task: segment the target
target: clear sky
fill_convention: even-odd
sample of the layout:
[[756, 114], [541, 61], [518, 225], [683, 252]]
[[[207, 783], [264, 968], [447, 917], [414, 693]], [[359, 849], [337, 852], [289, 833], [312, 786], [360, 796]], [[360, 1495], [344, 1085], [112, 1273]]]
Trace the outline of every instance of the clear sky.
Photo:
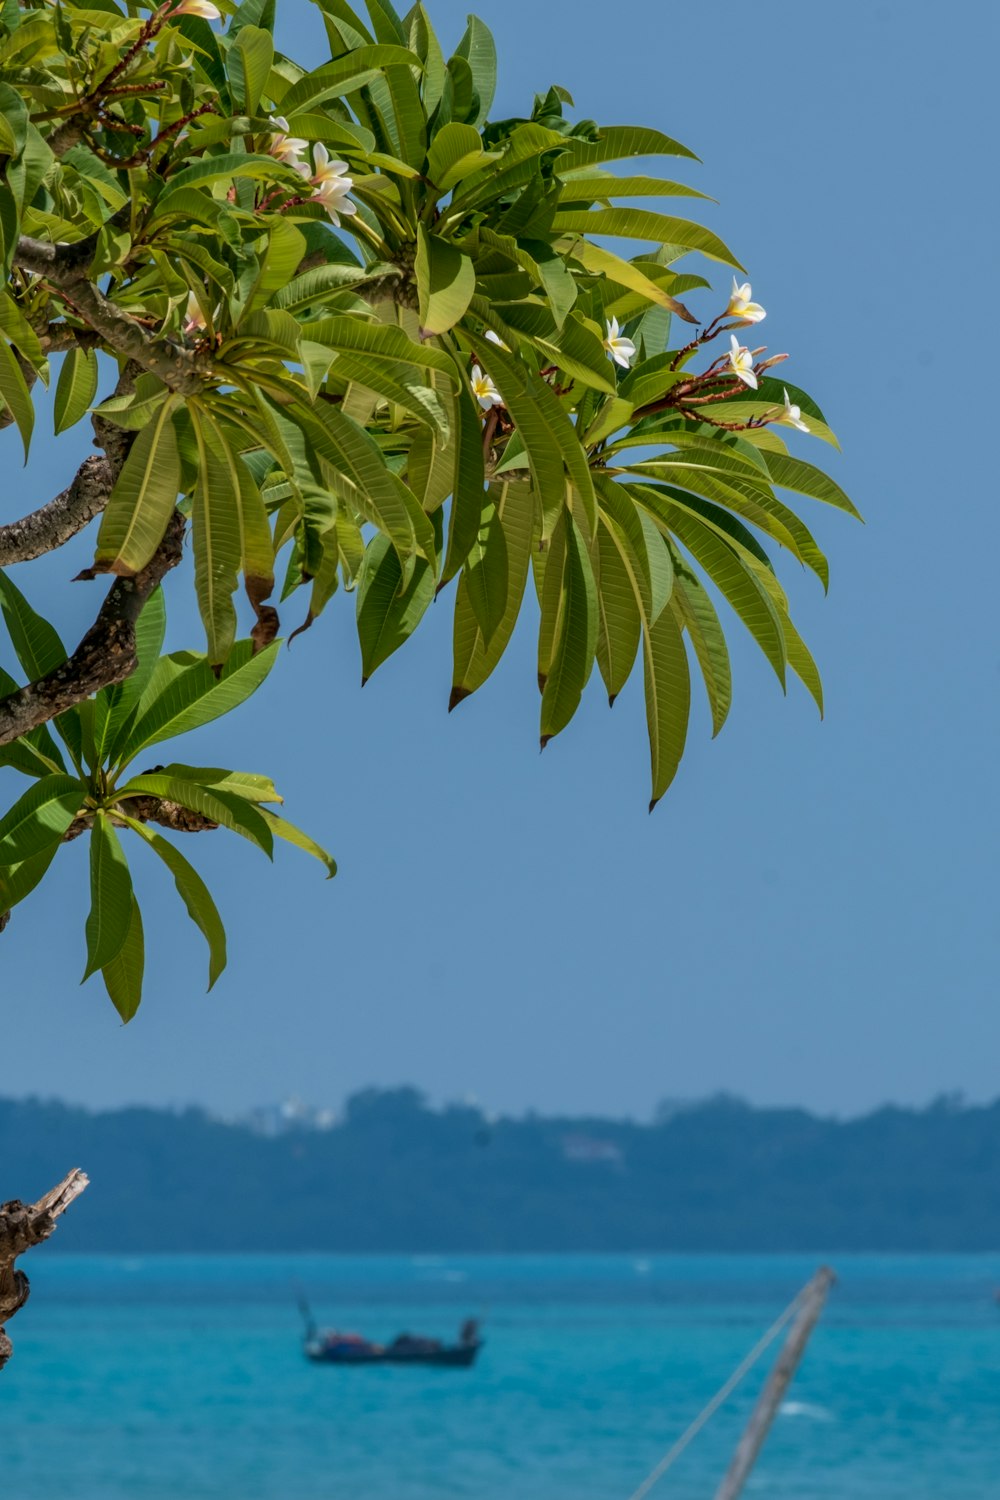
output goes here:
[[[738, 251], [769, 314], [761, 338], [793, 355], [788, 377], [814, 393], [842, 439], [843, 455], [803, 440], [803, 453], [832, 470], [866, 515], [866, 528], [818, 506], [808, 515], [832, 561], [830, 597], [791, 561], [782, 571], [827, 684], [826, 723], [796, 686], [784, 700], [768, 668], [732, 618], [736, 697], [731, 721], [714, 744], [699, 708], [681, 775], [649, 818], [641, 681], [631, 682], [610, 714], [595, 674], [578, 720], [539, 757], [532, 626], [520, 632], [495, 678], [449, 718], [450, 590], [415, 637], [362, 691], [351, 599], [340, 596], [245, 710], [189, 741], [188, 759], [270, 772], [286, 795], [287, 814], [325, 840], [342, 864], [331, 884], [313, 863], [282, 849], [273, 869], [250, 846], [219, 833], [184, 845], [217, 890], [230, 932], [232, 967], [207, 999], [203, 943], [158, 878], [140, 887], [170, 912], [151, 938], [146, 1002], [134, 1024], [122, 1029], [96, 980], [79, 989], [87, 899], [84, 840], [59, 854], [54, 874], [0, 937], [2, 1092], [53, 1094], [93, 1104], [198, 1102], [227, 1111], [293, 1093], [327, 1104], [366, 1084], [417, 1083], [437, 1098], [475, 1093], [489, 1108], [648, 1113], [660, 1099], [730, 1089], [750, 1099], [848, 1112], [959, 1088], [983, 1100], [1000, 1092], [1000, 1019], [996, 914], [998, 649], [995, 619], [998, 488], [994, 450], [997, 245], [994, 108], [1000, 11], [988, 0], [950, 7], [855, 0], [760, 10], [727, 0], [712, 6], [511, 0], [482, 14], [498, 35], [502, 77], [495, 113], [527, 113], [533, 92], [557, 81], [574, 92], [581, 117], [662, 127], [700, 154], [687, 178], [720, 202], [695, 207]], [[81, 544], [12, 576], [76, 641], [96, 608], [97, 584], [62, 588], [85, 558]], [[86, 445], [40, 443], [25, 480], [8, 431], [1, 516], [13, 517], [61, 489]], [[315, 20], [304, 0], [283, 0], [287, 49], [317, 57]], [[461, 36], [466, 4], [428, 0], [446, 44]], [[21, 778], [0, 773], [5, 801]], [[173, 574], [168, 601], [190, 586]]]

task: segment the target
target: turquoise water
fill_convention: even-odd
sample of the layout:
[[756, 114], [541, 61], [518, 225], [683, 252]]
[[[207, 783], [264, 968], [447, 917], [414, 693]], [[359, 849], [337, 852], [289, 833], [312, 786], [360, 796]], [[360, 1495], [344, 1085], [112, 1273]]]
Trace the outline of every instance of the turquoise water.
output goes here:
[[[815, 1268], [815, 1258], [693, 1256], [407, 1257], [75, 1257], [46, 1249], [32, 1256], [34, 1296], [12, 1327], [17, 1358], [0, 1379], [0, 1471], [4, 1492], [45, 1500], [291, 1500], [599, 1500], [625, 1500]], [[992, 1298], [1000, 1282], [1000, 1257], [840, 1257], [838, 1286], [746, 1493], [781, 1500], [1000, 1500], [1000, 1312]], [[484, 1312], [488, 1342], [473, 1372], [313, 1367], [301, 1359], [291, 1280], [306, 1287], [322, 1319], [384, 1338], [403, 1328], [450, 1335], [466, 1314]], [[653, 1494], [667, 1500], [710, 1500], [761, 1380], [762, 1367], [697, 1440]]]

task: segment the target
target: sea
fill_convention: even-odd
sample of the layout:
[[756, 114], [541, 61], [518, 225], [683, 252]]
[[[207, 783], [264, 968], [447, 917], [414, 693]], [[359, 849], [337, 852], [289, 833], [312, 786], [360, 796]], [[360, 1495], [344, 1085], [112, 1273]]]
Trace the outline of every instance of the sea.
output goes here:
[[[822, 1257], [683, 1255], [81, 1257], [45, 1247], [31, 1255], [32, 1299], [10, 1327], [16, 1357], [0, 1376], [0, 1490], [39, 1500], [534, 1500], [627, 1500], [818, 1266]], [[1000, 1500], [1000, 1256], [833, 1256], [837, 1283], [745, 1493], [782, 1500]], [[302, 1356], [298, 1295], [306, 1295], [320, 1322], [385, 1340], [401, 1330], [452, 1337], [466, 1315], [482, 1317], [486, 1344], [472, 1371], [404, 1367], [344, 1368], [311, 1365]], [[653, 1489], [653, 1500], [712, 1500], [764, 1378], [771, 1354], [761, 1361]]]

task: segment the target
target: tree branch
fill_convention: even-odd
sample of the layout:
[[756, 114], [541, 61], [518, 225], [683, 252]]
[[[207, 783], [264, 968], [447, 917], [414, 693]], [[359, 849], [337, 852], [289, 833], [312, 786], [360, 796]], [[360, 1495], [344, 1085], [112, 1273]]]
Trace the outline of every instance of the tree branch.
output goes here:
[[103, 511], [115, 483], [115, 469], [109, 458], [94, 455], [85, 460], [70, 485], [51, 501], [19, 520], [0, 527], [0, 567], [34, 559], [63, 545]]
[[121, 682], [133, 672], [137, 663], [135, 627], [143, 606], [166, 574], [181, 561], [185, 522], [181, 513], [175, 510], [160, 545], [150, 562], [135, 577], [117, 578], [109, 590], [96, 621], [71, 656], [47, 675], [0, 700], [0, 746], [5, 745], [77, 704], [104, 687]]
[[12, 1346], [3, 1325], [18, 1312], [27, 1300], [30, 1288], [27, 1276], [13, 1267], [17, 1257], [46, 1240], [55, 1230], [58, 1218], [87, 1187], [89, 1179], [80, 1169], [74, 1169], [54, 1188], [33, 1204], [25, 1204], [17, 1199], [0, 1205], [0, 1370], [12, 1354]]
[[196, 353], [166, 339], [154, 339], [132, 318], [101, 293], [90, 277], [90, 267], [96, 245], [93, 237], [75, 244], [53, 244], [22, 236], [15, 249], [14, 262], [19, 268], [44, 278], [61, 293], [69, 306], [118, 353], [159, 378], [173, 391], [188, 396], [202, 390], [211, 373], [211, 363], [206, 353]]

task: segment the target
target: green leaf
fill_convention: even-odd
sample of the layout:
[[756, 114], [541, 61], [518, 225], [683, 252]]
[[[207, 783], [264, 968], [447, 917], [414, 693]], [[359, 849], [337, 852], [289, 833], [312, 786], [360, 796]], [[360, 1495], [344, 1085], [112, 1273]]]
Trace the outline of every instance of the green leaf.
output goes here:
[[133, 894], [131, 904], [129, 927], [126, 940], [118, 954], [101, 972], [109, 996], [125, 1024], [135, 1016], [141, 1002], [144, 965], [144, 940], [142, 920], [138, 902]]
[[713, 725], [713, 737], [719, 733], [725, 722], [731, 705], [732, 689], [730, 661], [724, 633], [709, 595], [695, 575], [678, 564], [671, 606], [679, 622], [689, 635], [700, 667], [711, 710]]
[[436, 135], [428, 151], [426, 175], [443, 196], [465, 176], [487, 164], [489, 159], [484, 153], [481, 134], [472, 125], [449, 121]]
[[54, 428], [56, 436], [72, 426], [83, 417], [92, 404], [98, 385], [98, 365], [96, 353], [92, 350], [75, 347], [64, 356], [56, 386], [54, 408]]
[[558, 211], [551, 223], [554, 233], [578, 233], [591, 237], [595, 235], [617, 236], [684, 246], [685, 250], [696, 250], [709, 257], [740, 270], [744, 269], [726, 245], [712, 232], [693, 222], [637, 208], [619, 207], [586, 211]]
[[0, 337], [0, 397], [13, 416], [22, 440], [25, 462], [27, 461], [34, 422], [34, 409], [30, 392], [23, 373], [12, 348], [4, 339]]
[[[707, 526], [664, 497], [653, 494], [652, 499], [654, 513], [662, 515], [670, 530], [702, 566], [733, 608], [757, 642], [784, 687], [785, 681], [786, 647], [780, 620], [770, 600], [754, 576], [742, 562], [732, 546]], [[650, 503], [641, 486], [630, 486], [630, 491], [644, 504]]]
[[313, 839], [285, 818], [275, 814], [268, 809], [262, 809], [262, 814], [273, 834], [319, 860], [327, 868], [329, 880], [337, 874], [337, 862]]
[[227, 961], [227, 946], [225, 930], [215, 902], [200, 875], [175, 846], [146, 825], [126, 817], [127, 824], [146, 841], [171, 872], [178, 892], [192, 921], [204, 935], [209, 949], [209, 992], [225, 969]]
[[394, 45], [374, 45], [356, 48], [345, 57], [323, 65], [299, 79], [277, 97], [275, 102], [283, 115], [289, 116], [315, 107], [327, 100], [351, 93], [374, 81], [385, 67], [396, 65], [421, 69], [419, 56], [402, 47]]
[[0, 608], [19, 662], [29, 681], [36, 681], [67, 660], [67, 653], [57, 632], [51, 624], [33, 610], [16, 586], [4, 572], [0, 569]]
[[[260, 270], [246, 303], [248, 313], [266, 306], [277, 292], [291, 283], [306, 254], [306, 238], [293, 223], [279, 219], [270, 226], [267, 247], [262, 260]], [[241, 37], [247, 33], [241, 32]]]
[[434, 596], [435, 584], [434, 576], [426, 562], [419, 560], [408, 583], [404, 586], [399, 557], [386, 536], [376, 536], [369, 545], [357, 593], [357, 626], [362, 658], [362, 686], [366, 683], [374, 671], [409, 638]]
[[484, 641], [465, 586], [464, 576], [460, 579], [456, 599], [453, 636], [454, 666], [449, 711], [486, 681], [500, 660], [510, 639], [519, 614], [529, 567], [535, 519], [535, 502], [531, 489], [526, 484], [512, 483], [505, 486], [499, 509], [507, 543], [508, 581], [507, 601], [503, 618], [487, 646]]
[[162, 589], [158, 587], [146, 602], [135, 628], [137, 664], [135, 671], [121, 683], [100, 690], [95, 699], [94, 749], [99, 764], [106, 753], [111, 764], [115, 761], [116, 746], [153, 674], [163, 644], [166, 622], [165, 605]]
[[788, 455], [767, 451], [762, 454], [772, 481], [781, 487], [817, 500], [842, 510], [860, 520], [862, 516], [841, 488], [821, 470], [806, 462]]
[[152, 796], [176, 803], [242, 836], [262, 849], [270, 858], [273, 854], [273, 841], [269, 828], [260, 812], [240, 798], [218, 790], [209, 790], [192, 781], [162, 773], [148, 773], [133, 778], [114, 794], [123, 803], [134, 797]]
[[477, 538], [470, 550], [465, 566], [464, 578], [469, 599], [476, 617], [484, 643], [488, 645], [506, 610], [508, 583], [508, 564], [506, 539], [500, 515], [505, 486], [498, 485], [485, 495]]
[[453, 245], [430, 233], [419, 225], [415, 270], [417, 281], [421, 327], [428, 333], [441, 334], [453, 327], [465, 314], [475, 291], [476, 275], [472, 260]]
[[27, 789], [0, 821], [0, 865], [14, 865], [30, 859], [60, 841], [82, 808], [87, 791], [80, 781], [63, 775], [50, 775], [43, 778]]
[[469, 65], [478, 102], [478, 109], [471, 123], [479, 127], [486, 121], [496, 91], [497, 67], [496, 49], [491, 33], [482, 21], [470, 14], [466, 31], [456, 50], [456, 55], [465, 59]]
[[553, 656], [545, 681], [542, 699], [540, 736], [542, 748], [569, 723], [577, 708], [594, 662], [598, 625], [597, 589], [586, 545], [572, 517], [567, 514], [565, 521], [566, 531], [565, 562], [562, 583], [563, 594]]
[[242, 553], [238, 486], [239, 480], [233, 456], [226, 445], [215, 438], [209, 424], [203, 425], [196, 411], [190, 413], [199, 447], [200, 467], [191, 502], [192, 536], [197, 600], [206, 635], [209, 662], [214, 668], [225, 662], [235, 641], [237, 620], [233, 597], [236, 588]]
[[136, 719], [118, 753], [119, 763], [125, 763], [153, 744], [167, 740], [204, 725], [236, 708], [250, 697], [266, 678], [274, 664], [279, 643], [275, 642], [255, 655], [251, 641], [240, 641], [231, 651], [220, 676], [216, 678], [206, 657], [194, 658], [190, 656], [161, 658], [141, 699]]
[[110, 497], [98, 535], [94, 566], [100, 571], [110, 571], [122, 576], [133, 576], [149, 562], [165, 533], [181, 487], [181, 466], [173, 415], [177, 398], [171, 396], [135, 440]]
[[58, 842], [54, 842], [39, 853], [19, 863], [0, 867], [0, 913], [8, 912], [27, 897], [43, 879], [60, 846]]
[[633, 576], [612, 533], [610, 523], [602, 516], [597, 535], [599, 565], [598, 588], [599, 625], [596, 650], [598, 665], [608, 693], [609, 705], [613, 703], [630, 675], [638, 651], [641, 631], [640, 599]]
[[465, 562], [479, 534], [485, 489], [482, 425], [479, 410], [464, 384], [456, 399], [455, 410], [459, 425], [454, 485], [449, 520], [448, 545], [440, 582], [440, 588], [456, 575]]
[[652, 790], [649, 808], [651, 812], [673, 780], [680, 763], [685, 745], [690, 708], [690, 673], [682, 634], [672, 611], [667, 609], [652, 627], [645, 625], [643, 631], [644, 676], [647, 722], [651, 755]]
[[255, 115], [270, 74], [274, 58], [273, 42], [269, 32], [258, 27], [245, 24], [239, 29], [228, 52], [227, 69], [235, 103], [242, 114]]
[[83, 981], [116, 958], [128, 938], [132, 912], [132, 882], [125, 853], [110, 819], [99, 810], [94, 817], [90, 841], [90, 874], [91, 906], [86, 925], [87, 963]]
[[559, 161], [559, 172], [634, 157], [646, 157], [658, 155], [675, 155], [698, 160], [694, 153], [676, 141], [656, 130], [642, 127], [611, 126], [601, 128], [596, 141], [576, 140], [568, 143], [566, 153]]

